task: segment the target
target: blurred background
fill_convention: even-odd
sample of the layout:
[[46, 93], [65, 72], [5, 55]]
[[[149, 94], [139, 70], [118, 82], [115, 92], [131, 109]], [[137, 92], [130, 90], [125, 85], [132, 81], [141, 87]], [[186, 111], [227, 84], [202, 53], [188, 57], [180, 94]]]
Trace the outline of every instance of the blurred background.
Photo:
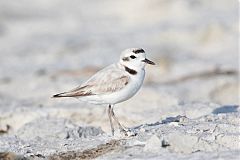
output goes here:
[[[101, 107], [91, 105], [72, 99], [50, 99], [53, 94], [71, 89], [79, 85], [97, 71], [110, 64], [118, 61], [121, 51], [127, 48], [140, 47], [146, 51], [148, 58], [156, 62], [157, 66], [150, 66], [146, 68], [147, 72], [144, 86], [136, 96], [130, 100], [116, 106], [116, 114], [129, 125], [133, 125], [150, 122], [155, 122], [166, 117], [192, 112], [188, 116], [196, 117], [201, 110], [215, 104], [226, 105], [238, 105], [239, 92], [238, 69], [238, 36], [239, 32], [238, 19], [238, 0], [124, 0], [120, 1], [104, 0], [100, 1], [96, 0], [89, 1], [85, 0], [34, 0], [13, 0], [9, 1], [0, 0], [0, 113], [3, 124], [10, 124], [14, 129], [18, 129], [25, 123], [42, 116], [63, 117], [79, 123], [103, 126], [104, 130], [109, 130], [107, 116], [104, 110], [105, 106]], [[181, 105], [201, 101], [199, 108], [185, 108]]]

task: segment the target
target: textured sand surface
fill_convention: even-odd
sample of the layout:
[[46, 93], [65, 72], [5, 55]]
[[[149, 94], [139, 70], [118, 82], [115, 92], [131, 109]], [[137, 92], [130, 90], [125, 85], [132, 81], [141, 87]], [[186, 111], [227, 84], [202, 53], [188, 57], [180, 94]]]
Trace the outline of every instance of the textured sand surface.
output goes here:
[[[116, 159], [220, 159], [238, 159], [240, 151], [240, 128], [239, 89], [238, 20], [238, 0], [132, 0], [114, 1], [108, 0], [100, 1], [94, 0], [90, 1], [78, 0], [69, 1], [63, 0], [14, 0], [8, 1], [0, 0], [0, 159]], [[121, 51], [132, 47], [143, 47], [147, 53], [148, 58], [156, 62], [157, 66], [146, 66], [147, 72], [144, 85], [137, 95], [131, 99], [115, 106], [115, 112], [121, 122], [132, 130], [137, 135], [132, 137], [121, 137], [119, 133], [113, 138], [110, 134], [110, 129], [105, 106], [96, 106], [72, 99], [50, 99], [53, 94], [74, 88], [87, 79], [98, 70], [118, 60]]]

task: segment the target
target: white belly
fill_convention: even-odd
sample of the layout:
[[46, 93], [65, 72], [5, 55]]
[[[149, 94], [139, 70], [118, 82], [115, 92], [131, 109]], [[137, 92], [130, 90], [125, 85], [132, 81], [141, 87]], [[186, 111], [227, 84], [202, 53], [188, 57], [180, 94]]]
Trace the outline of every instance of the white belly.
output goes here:
[[130, 81], [126, 86], [126, 87], [116, 92], [110, 94], [102, 95], [96, 95], [84, 97], [80, 98], [80, 100], [87, 101], [90, 103], [97, 104], [114, 104], [122, 102], [127, 100], [132, 97], [138, 92], [141, 87], [142, 86], [145, 75], [145, 71], [143, 70], [136, 75], [131, 75]]

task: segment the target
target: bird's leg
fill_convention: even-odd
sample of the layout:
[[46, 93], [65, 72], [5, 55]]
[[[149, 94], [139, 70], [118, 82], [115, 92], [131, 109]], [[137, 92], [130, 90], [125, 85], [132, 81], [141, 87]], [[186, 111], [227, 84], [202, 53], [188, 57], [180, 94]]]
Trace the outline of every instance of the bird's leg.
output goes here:
[[113, 107], [111, 107], [111, 114], [113, 118], [117, 123], [119, 127], [121, 133], [122, 132], [126, 135], [124, 136], [128, 136], [127, 131], [127, 129], [121, 125], [121, 124], [118, 120], [118, 119], [115, 115], [113, 111]]
[[112, 107], [110, 104], [108, 107], [108, 115], [110, 123], [111, 128], [112, 136], [114, 136], [114, 127], [112, 121], [112, 114], [111, 109], [112, 111]]

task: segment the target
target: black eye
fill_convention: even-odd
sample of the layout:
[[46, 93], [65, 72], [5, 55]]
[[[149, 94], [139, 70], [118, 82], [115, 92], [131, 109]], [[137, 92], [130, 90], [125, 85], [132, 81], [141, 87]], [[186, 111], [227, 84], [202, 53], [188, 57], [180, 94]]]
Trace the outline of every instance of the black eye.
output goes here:
[[133, 55], [130, 56], [131, 59], [135, 59], [136, 57]]

